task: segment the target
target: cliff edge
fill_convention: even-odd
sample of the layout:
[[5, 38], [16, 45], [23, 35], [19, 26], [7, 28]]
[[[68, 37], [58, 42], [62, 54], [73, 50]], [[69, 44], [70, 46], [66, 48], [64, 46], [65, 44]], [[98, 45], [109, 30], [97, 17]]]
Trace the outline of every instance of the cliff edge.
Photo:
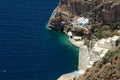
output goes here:
[[[75, 16], [75, 15], [78, 16], [83, 16], [93, 20], [95, 22], [100, 22], [98, 23], [103, 22], [105, 24], [116, 23], [120, 25], [120, 14], [119, 16], [120, 12], [120, 0], [60, 0], [60, 6], [63, 6], [59, 8], [61, 8], [61, 11], [68, 11], [70, 15]], [[64, 9], [63, 7], [64, 5]]]
[[118, 47], [114, 49], [113, 49], [106, 54], [104, 58], [99, 61], [95, 63], [94, 63], [93, 67], [86, 70], [85, 74], [81, 75], [83, 76], [78, 76], [80, 77], [76, 80], [120, 80], [120, 46]]
[[114, 23], [120, 26], [120, 0], [60, 0], [59, 4], [55, 10], [54, 13], [50, 19], [49, 24], [52, 24], [48, 27], [58, 30], [62, 30], [64, 26], [65, 25], [69, 22], [76, 18], [77, 17], [84, 17], [88, 19], [89, 19], [89, 24], [92, 25], [100, 25], [98, 24], [107, 25], [113, 23]]
[[[109, 38], [115, 35], [116, 35], [120, 36], [120, 0], [60, 0], [59, 4], [53, 12], [51, 16], [48, 24], [49, 28], [56, 30], [62, 31], [63, 32], [69, 36], [69, 39], [74, 40], [74, 43], [78, 44], [79, 47], [80, 45], [78, 42], [84, 41], [84, 45], [86, 45], [88, 49], [89, 53], [90, 52], [92, 51], [92, 47], [94, 47], [94, 44], [100, 39], [106, 40], [103, 38]], [[57, 80], [65, 80], [69, 79], [78, 80], [119, 80], [120, 78], [120, 47], [119, 47], [114, 50], [107, 53], [107, 51], [105, 57], [99, 59], [100, 61], [95, 62], [93, 66], [91, 65], [92, 68], [87, 69], [85, 73], [84, 74], [79, 76], [73, 73], [63, 75]], [[100, 48], [95, 50], [98, 52], [96, 53], [101, 53]], [[109, 42], [108, 39], [106, 43], [111, 46], [111, 39], [109, 44], [108, 42]], [[79, 71], [76, 73], [79, 74]], [[101, 45], [104, 46], [104, 44]], [[85, 58], [86, 60], [86, 55]], [[102, 51], [103, 53], [103, 50]], [[89, 60], [89, 57], [88, 58]]]

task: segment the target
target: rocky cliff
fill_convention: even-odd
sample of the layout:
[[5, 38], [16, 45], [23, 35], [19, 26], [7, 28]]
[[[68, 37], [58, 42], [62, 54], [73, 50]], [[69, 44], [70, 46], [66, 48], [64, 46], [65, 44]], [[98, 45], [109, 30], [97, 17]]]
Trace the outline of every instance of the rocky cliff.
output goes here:
[[105, 0], [103, 7], [101, 10], [101, 14], [103, 18], [104, 23], [108, 24], [113, 23], [119, 24], [120, 26], [120, 0]]
[[120, 25], [120, 0], [60, 0], [60, 5], [62, 6], [66, 6], [66, 10], [69, 11], [70, 14], [79, 16], [83, 16], [88, 18], [94, 21], [94, 22], [108, 24], [112, 23], [116, 23], [116, 24]]
[[59, 4], [54, 11], [49, 21], [49, 22], [48, 26], [53, 29], [58, 30], [64, 31], [62, 30], [64, 30], [68, 32], [70, 30], [74, 29], [74, 25], [72, 24], [71, 24], [74, 20], [75, 19], [79, 17], [84, 17], [89, 19], [89, 24], [87, 25], [93, 26], [91, 27], [96, 26], [102, 27], [100, 26], [102, 25], [106, 25], [113, 24], [113, 23], [119, 26], [120, 26], [120, 0], [60, 0]]
[[120, 80], [120, 47], [119, 47], [115, 49], [114, 49], [107, 53], [105, 57], [101, 60], [95, 63], [93, 67], [89, 69], [86, 70], [85, 74], [84, 74], [77, 79], [78, 80]]
[[[90, 33], [93, 32], [94, 32], [97, 30], [96, 27], [103, 28], [106, 30], [108, 30], [107, 29], [104, 25], [115, 24], [116, 26], [120, 26], [120, 0], [60, 0], [59, 4], [52, 15], [49, 21], [49, 27], [56, 30], [61, 30], [66, 32], [67, 34], [70, 30], [73, 34], [73, 36], [81, 36], [85, 39], [87, 36], [87, 39], [91, 39], [92, 36], [97, 37]], [[105, 60], [95, 63], [94, 66], [90, 69], [88, 69], [84, 75], [78, 77], [80, 78], [76, 80], [116, 80], [120, 79], [120, 54], [116, 54], [116, 55], [103, 58]], [[83, 17], [89, 19], [89, 24], [86, 25], [87, 30], [79, 27], [75, 27], [74, 22], [74, 20], [78, 20], [79, 17]], [[120, 53], [120, 46], [117, 51], [115, 53]], [[111, 33], [113, 33], [112, 30], [110, 30], [108, 29], [110, 32]], [[97, 33], [101, 34], [100, 32]], [[111, 53], [113, 54], [115, 52]], [[116, 30], [118, 29], [117, 27]]]

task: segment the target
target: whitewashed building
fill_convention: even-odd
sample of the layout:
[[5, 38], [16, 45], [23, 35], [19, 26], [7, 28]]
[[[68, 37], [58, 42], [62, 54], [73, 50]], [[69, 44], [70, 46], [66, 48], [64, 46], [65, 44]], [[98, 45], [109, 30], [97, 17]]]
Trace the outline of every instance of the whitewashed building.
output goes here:
[[93, 48], [92, 49], [93, 54], [98, 55], [102, 58], [109, 50], [116, 47], [120, 41], [120, 36], [112, 36], [114, 37], [110, 37], [106, 39], [102, 39], [96, 42]]
[[89, 19], [82, 17], [81, 17], [77, 19], [77, 24], [75, 24], [79, 27], [83, 27], [85, 26], [89, 23]]
[[103, 48], [109, 48], [107, 49], [115, 48], [116, 47], [118, 42], [120, 42], [120, 36], [115, 36], [105, 39], [100, 40], [97, 42], [97, 46]]

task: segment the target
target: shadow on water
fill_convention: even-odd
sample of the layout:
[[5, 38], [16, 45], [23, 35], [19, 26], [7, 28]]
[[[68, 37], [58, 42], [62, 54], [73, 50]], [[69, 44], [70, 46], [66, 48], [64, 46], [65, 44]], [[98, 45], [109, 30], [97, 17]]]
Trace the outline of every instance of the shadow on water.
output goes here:
[[65, 50], [70, 52], [68, 53], [66, 53], [69, 57], [70, 55], [74, 57], [72, 58], [75, 58], [75, 64], [73, 64], [73, 69], [74, 67], [73, 71], [77, 70], [78, 68], [78, 52], [79, 52], [77, 47], [76, 47], [69, 42], [68, 37], [68, 36], [63, 33], [59, 31], [49, 30], [47, 26], [46, 27], [46, 28], [50, 34], [54, 36], [56, 38], [54, 38], [58, 43], [55, 44], [60, 44], [64, 49]]
[[63, 33], [60, 31], [56, 31], [49, 29], [47, 25], [46, 24], [46, 29], [56, 37], [56, 41], [57, 39], [59, 43], [65, 47], [63, 48], [65, 48], [69, 49], [73, 51], [73, 55], [79, 56], [78, 55], [78, 48], [71, 44], [68, 39], [68, 36]]

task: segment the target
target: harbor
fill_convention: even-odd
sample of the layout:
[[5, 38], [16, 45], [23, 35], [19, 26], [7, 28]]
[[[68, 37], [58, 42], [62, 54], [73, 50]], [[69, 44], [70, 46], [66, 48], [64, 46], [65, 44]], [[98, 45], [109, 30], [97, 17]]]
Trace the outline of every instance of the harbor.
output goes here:
[[[79, 1], [73, 1], [61, 0], [55, 11], [56, 12], [54, 17], [50, 18], [49, 24], [55, 25], [51, 28], [53, 29], [64, 32], [69, 38], [68, 39], [70, 43], [79, 49], [78, 64], [78, 70], [70, 73], [64, 74], [60, 77], [59, 76], [58, 80], [77, 80], [78, 76], [84, 74], [87, 69], [92, 67], [94, 63], [102, 59], [106, 54], [108, 52], [113, 48], [117, 47], [119, 45], [116, 43], [120, 42], [120, 36], [117, 31], [118, 27], [119, 24], [117, 23], [111, 24], [111, 26], [105, 25], [109, 23], [109, 21], [106, 17], [106, 12], [104, 12], [105, 9], [106, 11], [109, 9], [106, 9], [107, 3], [104, 1], [97, 1], [93, 2], [92, 1], [93, 0], [87, 1], [83, 1], [85, 2]], [[101, 18], [101, 16], [98, 10], [100, 10], [102, 13], [103, 11], [102, 15], [103, 18]], [[114, 31], [111, 34], [111, 30], [112, 30]], [[115, 27], [114, 30], [113, 30], [113, 26]], [[85, 8], [84, 4], [85, 5], [87, 6]], [[118, 21], [116, 18], [116, 22]], [[86, 5], [88, 2], [89, 4]], [[90, 2], [92, 2], [93, 3], [89, 3]], [[111, 22], [113, 22], [112, 19]], [[93, 7], [88, 7], [91, 6]], [[112, 9], [111, 7], [111, 9], [110, 12]], [[107, 34], [102, 34], [105, 33]], [[103, 6], [103, 10], [102, 9]], [[79, 9], [80, 7], [80, 11]], [[86, 15], [87, 13], [87, 17]], [[104, 18], [104, 20], [102, 19]], [[103, 4], [104, 3], [106, 4]], [[86, 8], [87, 7], [89, 8]]]
[[97, 41], [91, 49], [89, 48], [85, 45], [84, 44], [84, 40], [75, 41], [75, 39], [69, 37], [69, 39], [70, 43], [79, 48], [78, 64], [78, 71], [72, 72], [67, 74], [63, 74], [58, 80], [77, 80], [78, 76], [79, 76], [85, 73], [85, 71], [89, 68], [91, 68], [94, 63], [95, 62], [99, 60], [104, 57], [107, 52], [111, 49], [116, 47], [117, 46], [116, 42], [120, 41], [120, 36], [112, 36], [114, 37], [110, 37], [106, 39], [102, 39]]

